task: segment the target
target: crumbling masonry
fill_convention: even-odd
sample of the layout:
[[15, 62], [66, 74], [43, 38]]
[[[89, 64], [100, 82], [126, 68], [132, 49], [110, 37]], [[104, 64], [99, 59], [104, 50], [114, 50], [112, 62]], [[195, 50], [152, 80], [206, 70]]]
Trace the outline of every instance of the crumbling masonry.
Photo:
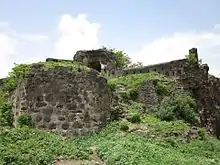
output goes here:
[[[41, 128], [49, 130], [65, 135], [82, 135], [97, 131], [103, 127], [107, 122], [110, 116], [111, 95], [107, 86], [107, 80], [98, 76], [97, 72], [105, 71], [110, 76], [124, 76], [130, 74], [138, 74], [152, 72], [157, 72], [176, 79], [181, 83], [185, 90], [191, 92], [196, 100], [200, 119], [200, 125], [206, 127], [215, 133], [220, 137], [220, 121], [217, 109], [220, 107], [220, 79], [209, 75], [209, 68], [207, 64], [199, 64], [197, 49], [193, 48], [188, 51], [196, 55], [196, 64], [189, 67], [188, 63], [188, 59], [182, 59], [154, 65], [147, 66], [140, 68], [122, 70], [116, 69], [116, 58], [115, 54], [103, 49], [84, 51], [77, 51], [73, 59], [73, 60], [92, 68], [93, 71], [89, 72], [78, 71], [72, 72], [67, 69], [58, 68], [46, 71], [42, 70], [40, 67], [35, 69], [35, 73], [26, 78], [24, 82], [15, 90], [12, 96], [13, 101], [14, 125], [16, 125], [16, 120], [21, 113], [27, 111], [32, 117], [37, 128]], [[147, 104], [151, 104], [154, 102], [148, 100], [155, 100], [155, 104], [157, 102], [156, 97], [150, 90], [153, 82], [148, 82], [143, 85], [139, 94]], [[62, 60], [49, 58], [45, 61], [64, 61]]]

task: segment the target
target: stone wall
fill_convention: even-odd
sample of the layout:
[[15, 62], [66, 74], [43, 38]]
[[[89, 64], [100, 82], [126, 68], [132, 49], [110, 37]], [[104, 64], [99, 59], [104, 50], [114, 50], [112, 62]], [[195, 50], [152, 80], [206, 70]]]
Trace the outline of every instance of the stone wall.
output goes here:
[[116, 69], [116, 58], [114, 53], [109, 51], [105, 49], [98, 49], [96, 50], [84, 50], [77, 51], [73, 58], [73, 60], [84, 64], [85, 65], [96, 70], [100, 72], [102, 68], [101, 69], [101, 64], [105, 65], [105, 70], [107, 73], [111, 72]]
[[145, 82], [141, 84], [138, 90], [138, 101], [144, 104], [145, 104], [146, 107], [149, 108], [153, 107], [158, 105], [159, 102], [157, 92], [155, 86], [157, 82], [157, 80], [151, 79], [150, 80], [146, 80]]
[[182, 60], [177, 60], [164, 63], [153, 65], [146, 66], [141, 68], [137, 68], [124, 70], [123, 71], [118, 73], [116, 72], [118, 75], [119, 76], [131, 74], [137, 74], [144, 73], [155, 72], [166, 75], [167, 76], [174, 77], [178, 77], [182, 74], [183, 74], [184, 67], [185, 67], [187, 63], [187, 59], [180, 59]]
[[11, 98], [13, 102], [14, 125], [16, 126], [18, 117], [25, 112], [30, 114], [36, 127], [41, 129], [48, 130], [64, 135], [70, 136], [73, 135], [85, 135], [100, 130], [106, 123], [110, 115], [110, 103], [111, 101], [106, 79], [99, 77], [94, 72], [73, 72], [69, 69], [59, 67], [61, 68], [51, 69], [46, 71], [39, 68], [33, 72], [34, 74], [27, 77], [14, 92]]
[[[110, 72], [109, 76], [124, 76], [130, 74], [139, 74], [144, 73], [155, 72], [166, 75], [166, 76], [179, 78], [180, 76], [184, 74], [184, 69], [187, 65], [188, 63], [188, 59], [184, 58], [184, 59], [175, 60], [167, 62], [151, 65], [146, 66], [138, 68], [127, 69], [123, 70], [112, 70], [112, 72]], [[194, 53], [196, 58], [196, 62], [198, 63], [198, 53], [196, 48], [193, 48], [189, 50], [189, 54], [190, 54]]]
[[198, 113], [199, 121], [200, 126], [205, 127], [211, 132], [214, 133], [212, 134], [217, 133], [217, 130], [220, 129], [220, 125], [215, 124], [219, 122], [216, 121], [218, 115], [217, 111], [216, 106], [220, 105], [220, 101], [219, 103], [220, 97], [220, 84], [218, 78], [210, 77], [208, 73], [209, 69], [209, 67], [205, 64], [203, 65], [187, 67], [185, 68], [184, 73], [179, 80], [183, 86], [186, 91], [188, 91], [193, 94], [197, 104]]

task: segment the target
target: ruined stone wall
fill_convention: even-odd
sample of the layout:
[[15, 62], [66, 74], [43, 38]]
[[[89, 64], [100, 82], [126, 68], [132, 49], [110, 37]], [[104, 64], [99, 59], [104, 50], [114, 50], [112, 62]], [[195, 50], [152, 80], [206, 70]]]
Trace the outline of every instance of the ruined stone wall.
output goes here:
[[115, 55], [114, 53], [104, 49], [98, 49], [96, 50], [87, 50], [83, 51], [81, 50], [76, 52], [76, 53], [73, 58], [73, 60], [84, 64], [85, 65], [94, 69], [98, 69], [97, 68], [100, 63], [106, 65], [106, 72], [108, 72], [108, 73], [116, 69], [116, 64]]
[[210, 132], [215, 133], [217, 129], [220, 129], [220, 124], [217, 128], [216, 122], [217, 113], [216, 105], [220, 104], [219, 103], [220, 91], [218, 80], [215, 79], [215, 81], [211, 80], [208, 73], [209, 68], [206, 64], [198, 66], [186, 67], [184, 73], [179, 80], [182, 84], [185, 90], [188, 91], [193, 94], [197, 104], [198, 113], [199, 117], [199, 122], [200, 126], [206, 127]]
[[94, 72], [85, 72], [81, 71], [73, 72], [69, 69], [60, 67], [55, 69], [46, 70], [39, 69], [33, 72], [34, 74], [27, 77], [14, 92], [12, 96], [13, 103], [14, 125], [17, 125], [17, 120], [19, 116], [25, 112], [30, 114], [36, 127], [42, 129], [52, 131], [64, 135], [85, 135], [99, 130], [104, 126], [110, 116], [109, 112], [110, 108], [110, 96], [107, 84], [107, 80], [101, 77], [98, 77]]
[[214, 101], [215, 99], [216, 105], [220, 106], [220, 78], [218, 78], [213, 76], [209, 76], [209, 88], [210, 92], [213, 96]]
[[[130, 69], [122, 70], [112, 70], [109, 75], [110, 76], [124, 76], [130, 74], [137, 74], [144, 73], [155, 72], [166, 75], [166, 76], [179, 78], [180, 76], [184, 74], [184, 69], [187, 65], [188, 63], [188, 59], [186, 58], [183, 59], [175, 60], [163, 63], [152, 65], [145, 66], [143, 67]], [[199, 61], [198, 56], [197, 48], [192, 48], [189, 50], [189, 54], [195, 54], [195, 58], [197, 65]]]
[[155, 86], [157, 82], [157, 80], [151, 79], [150, 80], [146, 80], [145, 82], [141, 84], [138, 90], [138, 101], [144, 104], [145, 104], [146, 107], [149, 108], [153, 107], [158, 105], [159, 102], [157, 92]]
[[177, 77], [181, 75], [183, 72], [183, 70], [187, 62], [187, 60], [185, 59], [181, 60], [177, 60], [165, 63], [153, 65], [148, 66], [138, 69], [133, 69], [125, 70], [123, 71], [123, 75], [132, 74], [142, 73], [155, 72], [169, 76]]
[[213, 126], [217, 137], [220, 139], [220, 78], [215, 77], [213, 76], [209, 76], [209, 93], [212, 100], [214, 106], [212, 111], [213, 111], [215, 112], [211, 112], [216, 116], [213, 116]]

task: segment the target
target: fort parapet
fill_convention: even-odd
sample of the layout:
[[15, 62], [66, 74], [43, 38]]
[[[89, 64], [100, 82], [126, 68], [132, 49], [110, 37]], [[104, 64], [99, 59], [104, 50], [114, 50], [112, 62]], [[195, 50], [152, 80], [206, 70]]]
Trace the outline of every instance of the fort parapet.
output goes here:
[[[183, 59], [175, 60], [167, 62], [151, 65], [146, 66], [142, 67], [129, 69], [119, 70], [115, 70], [110, 73], [110, 76], [124, 76], [130, 74], [139, 74], [143, 73], [156, 72], [171, 77], [175, 77], [177, 78], [184, 74], [184, 69], [187, 65], [188, 63], [188, 59], [186, 58]], [[189, 50], [189, 54], [192, 54], [192, 52], [195, 56], [195, 60], [197, 65], [199, 62], [197, 48], [193, 48]], [[208, 73], [209, 69], [208, 65], [207, 64], [203, 64], [202, 66], [201, 64], [201, 69], [205, 71], [204, 72]]]
[[[73, 61], [79, 62], [99, 72], [103, 70], [107, 73], [108, 76], [123, 76], [131, 74], [139, 74], [144, 73], [155, 72], [166, 75], [166, 76], [179, 78], [180, 76], [184, 74], [184, 68], [187, 66], [188, 60], [187, 58], [180, 59], [162, 63], [136, 68], [128, 69], [118, 69], [116, 66], [116, 58], [115, 54], [104, 49], [98, 49], [96, 50], [83, 50], [77, 51], [73, 58]], [[194, 54], [196, 63], [199, 64], [199, 62], [197, 48], [193, 48], [189, 50], [189, 54]], [[204, 72], [208, 74], [209, 68], [207, 64], [204, 64], [199, 67], [204, 71]], [[67, 61], [72, 61], [70, 60], [65, 60], [59, 59], [49, 58], [45, 60], [48, 61], [52, 61], [56, 62]]]

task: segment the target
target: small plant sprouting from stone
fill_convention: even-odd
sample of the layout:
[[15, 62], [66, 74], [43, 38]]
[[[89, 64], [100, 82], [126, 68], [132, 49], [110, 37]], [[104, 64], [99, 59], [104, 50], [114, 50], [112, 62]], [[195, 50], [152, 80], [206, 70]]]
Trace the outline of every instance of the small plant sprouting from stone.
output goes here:
[[195, 53], [191, 53], [188, 55], [186, 55], [186, 57], [188, 61], [189, 65], [195, 66], [193, 65], [195, 65], [199, 62], [198, 61], [197, 57]]
[[141, 123], [141, 118], [139, 113], [135, 113], [135, 115], [134, 113], [130, 119], [130, 122], [133, 123]]
[[22, 127], [24, 126], [33, 127], [33, 124], [32, 119], [30, 115], [26, 113], [22, 114], [21, 114], [18, 119], [17, 121], [19, 126]]

